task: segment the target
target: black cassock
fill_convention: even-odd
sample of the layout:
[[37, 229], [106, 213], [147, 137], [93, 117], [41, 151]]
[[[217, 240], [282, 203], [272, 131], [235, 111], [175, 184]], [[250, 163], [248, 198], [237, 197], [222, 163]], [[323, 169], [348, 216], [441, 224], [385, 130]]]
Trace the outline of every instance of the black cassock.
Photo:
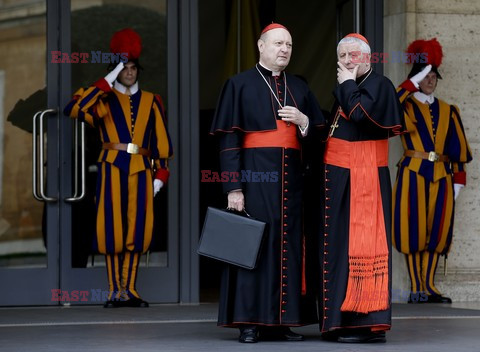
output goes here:
[[[234, 172], [241, 176], [237, 179], [222, 183], [224, 192], [242, 188], [245, 198], [245, 209], [250, 215], [267, 223], [265, 238], [256, 269], [248, 270], [232, 266], [225, 266], [221, 280], [218, 325], [235, 327], [241, 324], [279, 325], [296, 326], [315, 323], [317, 319], [315, 297], [307, 282], [306, 291], [302, 296], [302, 273], [304, 246], [304, 237], [302, 231], [302, 174], [300, 150], [280, 147], [241, 148], [246, 133], [277, 130], [277, 124], [279, 104], [268, 87], [270, 86], [282, 105], [295, 106], [309, 118], [309, 130], [324, 123], [324, 118], [316, 99], [302, 79], [282, 72], [280, 76], [274, 77], [270, 71], [258, 65], [253, 68], [230, 78], [223, 87], [210, 133], [219, 135], [221, 172]], [[266, 176], [259, 182], [248, 178], [248, 172]], [[289, 128], [293, 128], [300, 138], [298, 127], [292, 124]]]
[[[350, 208], [350, 169], [325, 164], [326, 197], [323, 216], [325, 225], [319, 238], [320, 248], [321, 268], [319, 304], [320, 330], [324, 332], [341, 328], [368, 327], [376, 327], [387, 330], [391, 324], [391, 308], [366, 314], [354, 312], [341, 312], [340, 308], [344, 300], [347, 287], [349, 268], [349, 230]], [[337, 86], [334, 92], [335, 102], [329, 122], [330, 125], [336, 121], [338, 125], [331, 137], [351, 142], [386, 140], [402, 131], [403, 111], [397, 97], [395, 87], [387, 78], [372, 71], [370, 75], [366, 74], [356, 80], [348, 80]], [[378, 168], [382, 206], [384, 215], [388, 249], [389, 284], [388, 291], [391, 299], [391, 186], [389, 170], [387, 166]], [[335, 120], [340, 106], [347, 118], [341, 116]]]

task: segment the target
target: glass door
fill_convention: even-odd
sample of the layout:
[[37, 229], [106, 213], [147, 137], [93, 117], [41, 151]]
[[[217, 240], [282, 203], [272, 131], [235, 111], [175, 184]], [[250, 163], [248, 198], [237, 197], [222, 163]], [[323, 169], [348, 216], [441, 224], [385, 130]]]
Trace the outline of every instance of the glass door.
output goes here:
[[[70, 9], [63, 8], [61, 35], [61, 40], [64, 44], [63, 51], [71, 55], [64, 58], [67, 62], [58, 64], [61, 68], [61, 99], [65, 107], [79, 88], [86, 88], [107, 74], [111, 66], [109, 41], [115, 32], [125, 28], [133, 28], [140, 36], [143, 43], [139, 61], [141, 67], [138, 78], [139, 89], [160, 94], [166, 110], [167, 129], [170, 130], [169, 107], [175, 103], [169, 93], [169, 80], [176, 70], [174, 63], [167, 60], [167, 48], [175, 45], [168, 30], [168, 19], [176, 20], [174, 8], [167, 5], [176, 1], [159, 0], [154, 2], [147, 0], [138, 0], [134, 2], [117, 0], [90, 4], [80, 0], [72, 0]], [[60, 251], [60, 304], [103, 304], [108, 294], [108, 281], [105, 256], [96, 250], [96, 195], [99, 166], [97, 160], [102, 149], [99, 137], [99, 130], [62, 116], [63, 130], [61, 141], [62, 177], [70, 182], [70, 187], [66, 186], [60, 211], [63, 215], [60, 219], [61, 236]], [[168, 182], [154, 199], [154, 227], [152, 241], [148, 251], [140, 257], [136, 288], [143, 299], [149, 302], [178, 302], [178, 246], [171, 217], [177, 202], [171, 193], [172, 182]]]
[[0, 305], [34, 305], [57, 304], [51, 300], [51, 289], [59, 286], [58, 256], [59, 250], [59, 190], [58, 125], [60, 117], [57, 91], [58, 87], [59, 70], [48, 63], [48, 51], [56, 49], [58, 42], [57, 26], [59, 18], [55, 0], [23, 0], [15, 2], [3, 2], [0, 6], [0, 227], [0, 274], [3, 284], [0, 293]]
[[[88, 86], [106, 74], [108, 64], [100, 53], [108, 54], [110, 38], [114, 32], [126, 27], [132, 27], [142, 36], [143, 48], [141, 62], [143, 69], [139, 78], [140, 89], [160, 94], [163, 99], [168, 119], [169, 105], [175, 110], [177, 84], [177, 6], [175, 0], [146, 1], [96, 1], [19, 0], [14, 2], [1, 2], [0, 7], [0, 274], [4, 289], [0, 290], [0, 306], [22, 305], [103, 304], [108, 291], [107, 276], [104, 256], [95, 251], [95, 194], [98, 166], [96, 162], [100, 149], [97, 131], [64, 116], [63, 111], [77, 89]], [[172, 163], [170, 181], [154, 199], [154, 234], [149, 250], [140, 260], [137, 288], [143, 299], [152, 302], [179, 302], [178, 227], [174, 219], [178, 219], [178, 183]], [[175, 117], [166, 123], [171, 125], [179, 119]]]

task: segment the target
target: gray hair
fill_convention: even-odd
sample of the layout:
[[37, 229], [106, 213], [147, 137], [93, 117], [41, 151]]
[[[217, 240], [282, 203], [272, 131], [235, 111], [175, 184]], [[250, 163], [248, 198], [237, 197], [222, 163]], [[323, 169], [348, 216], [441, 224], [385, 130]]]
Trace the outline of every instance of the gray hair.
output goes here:
[[341, 45], [343, 44], [356, 43], [360, 45], [360, 49], [362, 53], [371, 54], [371, 50], [369, 45], [367, 43], [360, 39], [353, 37], [346, 37], [342, 39], [341, 39], [337, 46], [337, 56], [338, 56], [340, 44]]

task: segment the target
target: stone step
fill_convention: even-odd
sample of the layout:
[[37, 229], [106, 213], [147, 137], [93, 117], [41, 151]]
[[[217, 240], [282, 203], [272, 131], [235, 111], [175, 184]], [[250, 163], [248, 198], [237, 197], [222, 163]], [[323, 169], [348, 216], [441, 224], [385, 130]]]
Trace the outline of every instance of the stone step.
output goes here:
[[442, 293], [442, 294], [451, 298], [453, 302], [480, 302], [480, 271], [461, 272], [453, 270], [448, 270], [446, 277], [444, 274], [443, 267], [438, 267], [435, 278], [435, 285]]

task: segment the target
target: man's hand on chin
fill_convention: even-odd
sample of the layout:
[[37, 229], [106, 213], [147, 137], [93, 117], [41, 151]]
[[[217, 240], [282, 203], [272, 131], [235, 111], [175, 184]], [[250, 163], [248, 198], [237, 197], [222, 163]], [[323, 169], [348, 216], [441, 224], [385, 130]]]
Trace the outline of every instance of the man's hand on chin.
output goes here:
[[351, 80], [349, 79], [355, 80], [356, 78], [359, 67], [357, 64], [353, 69], [353, 71], [351, 71], [347, 68], [340, 62], [337, 62], [338, 67], [337, 70], [337, 80], [339, 84], [341, 84], [347, 80]]

